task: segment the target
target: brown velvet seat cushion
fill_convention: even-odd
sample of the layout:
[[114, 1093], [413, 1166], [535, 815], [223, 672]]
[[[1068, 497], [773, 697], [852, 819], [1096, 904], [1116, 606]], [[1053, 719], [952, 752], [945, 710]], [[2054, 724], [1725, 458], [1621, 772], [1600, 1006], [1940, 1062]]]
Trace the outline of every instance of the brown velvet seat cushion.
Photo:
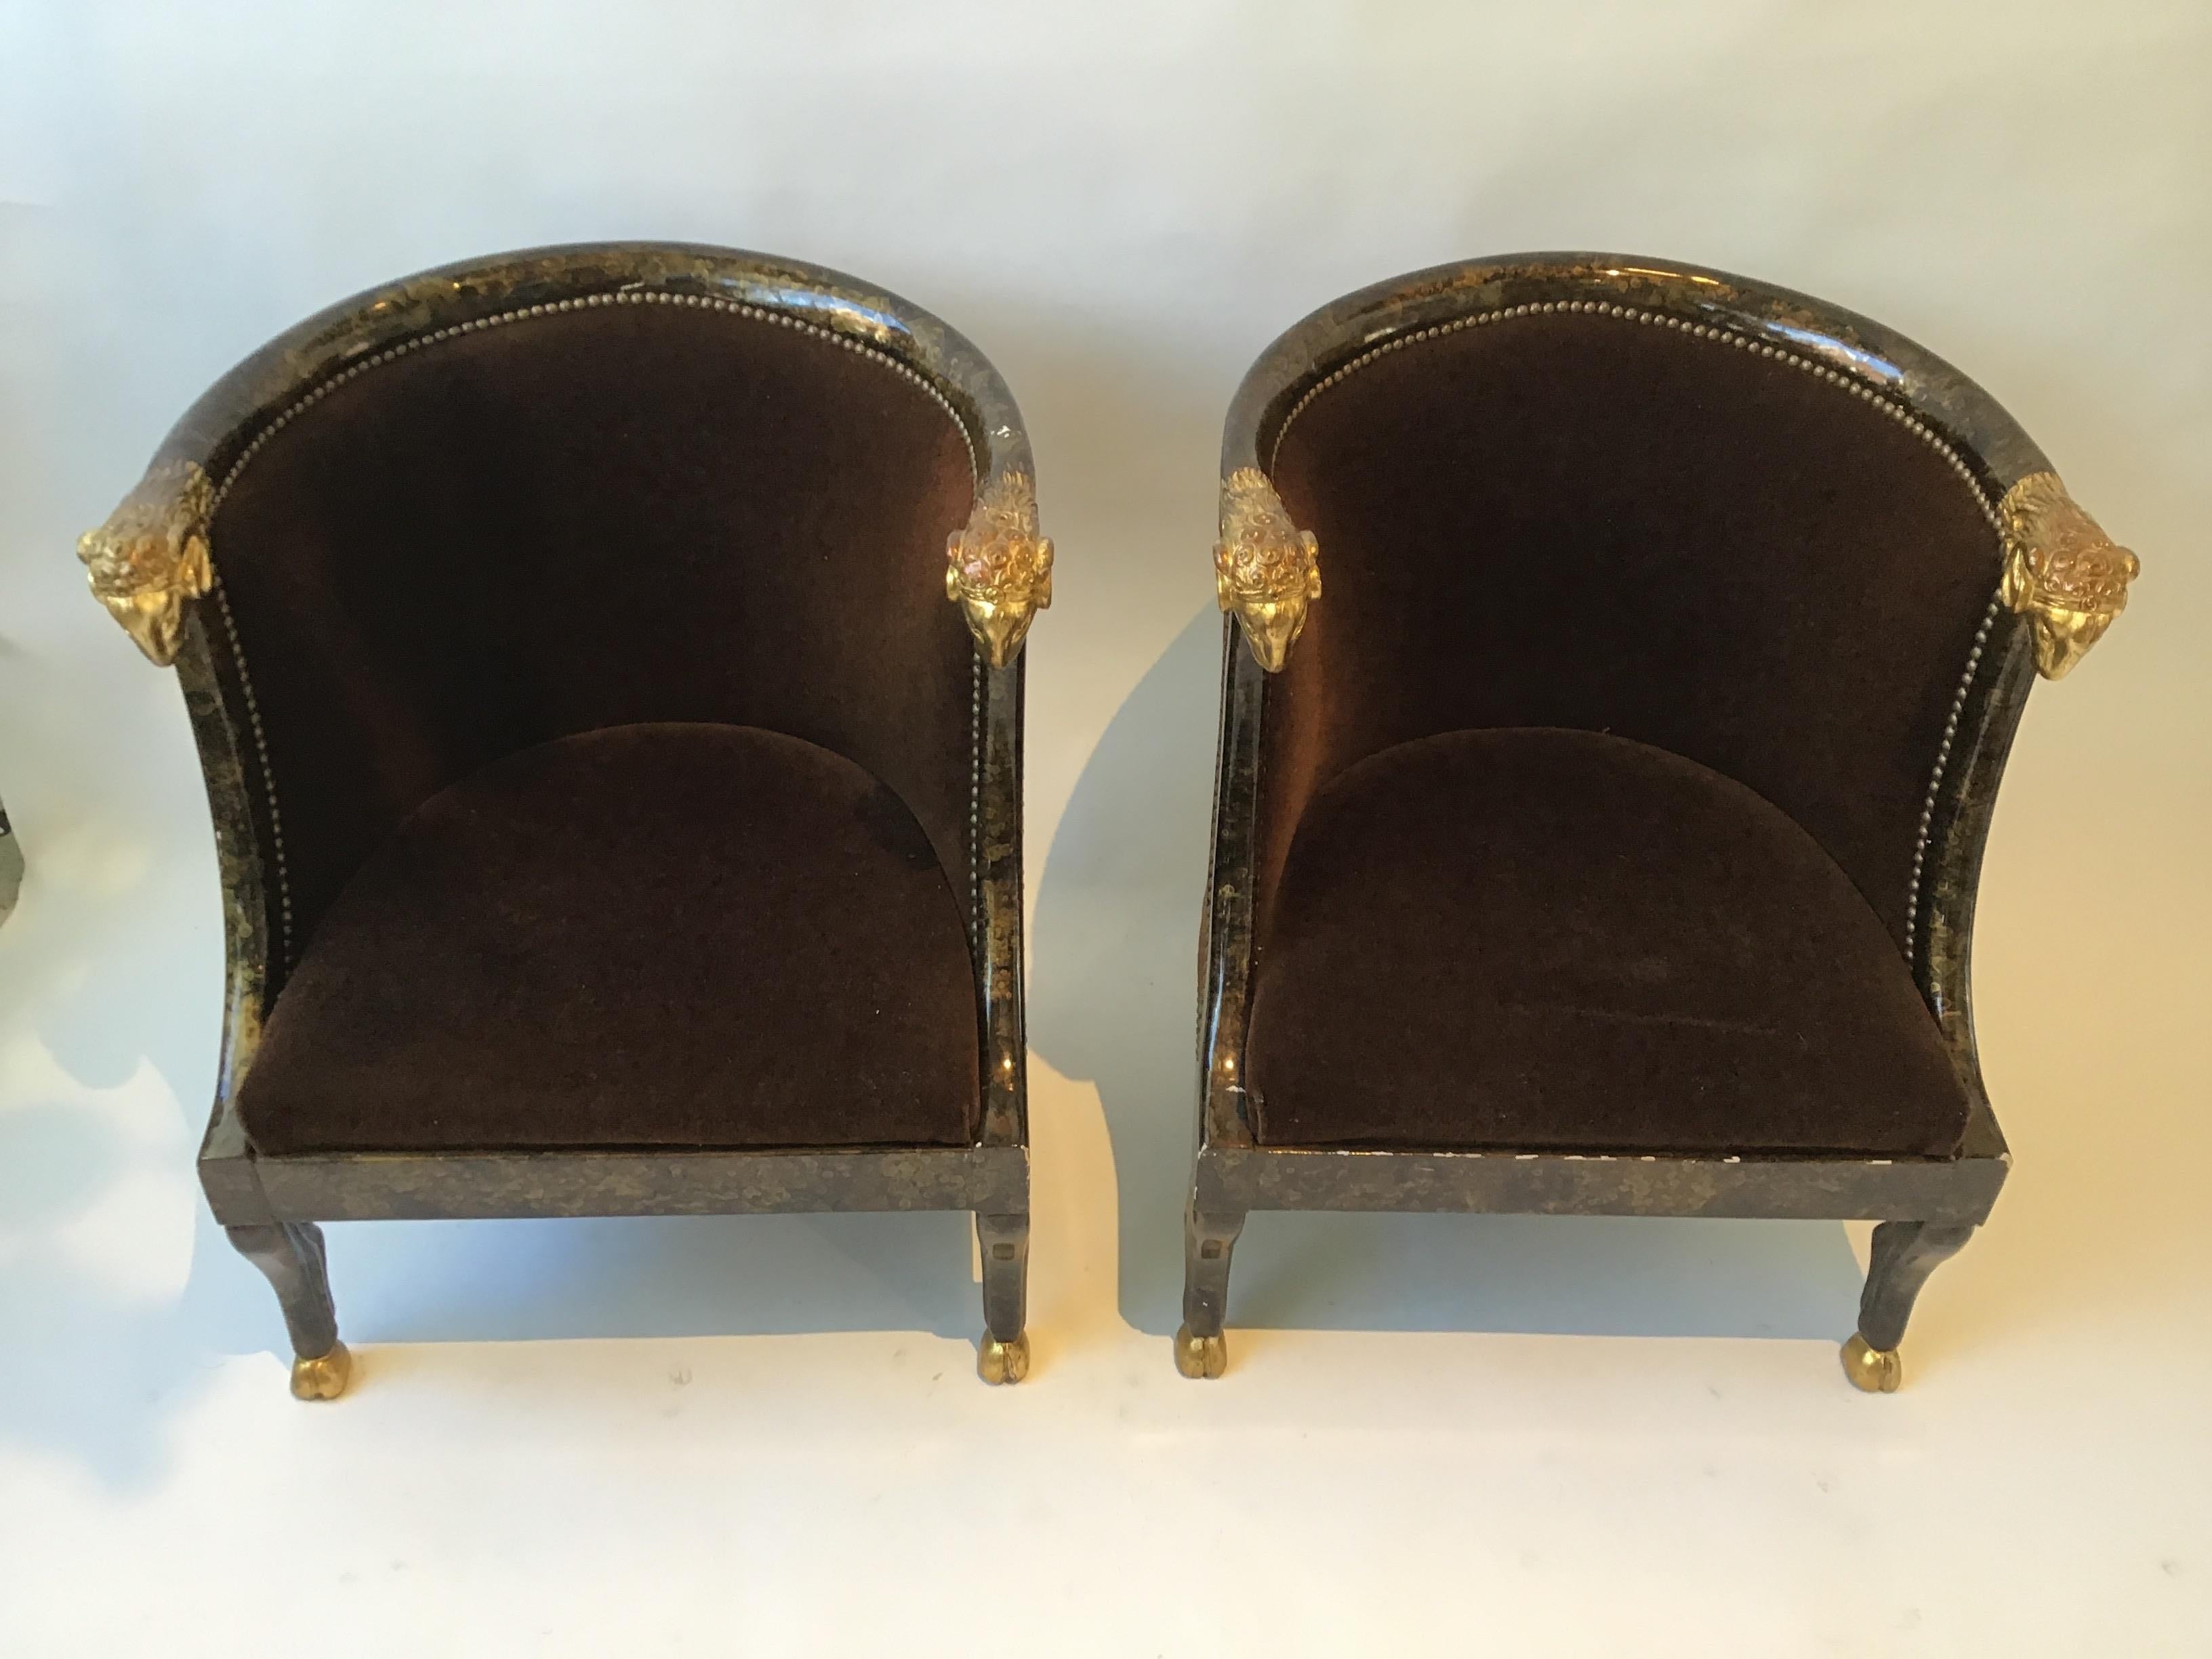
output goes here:
[[[960, 425], [940, 402], [878, 356], [762, 319], [661, 304], [560, 311], [425, 344], [345, 380], [270, 435], [226, 493], [210, 532], [214, 562], [244, 656], [229, 669], [252, 688], [268, 767], [252, 787], [282, 818], [283, 900], [301, 946], [337, 892], [410, 811], [502, 756], [579, 732], [659, 721], [714, 722], [787, 732], [842, 755], [890, 786], [915, 812], [956, 884], [965, 880], [973, 758], [974, 646], [944, 587], [945, 538], [969, 513], [975, 473]], [[278, 931], [276, 983], [295, 959]]]
[[1317, 535], [1327, 587], [1285, 670], [1267, 685], [1256, 892], [1263, 931], [1272, 884], [1310, 793], [1347, 767], [1396, 743], [1474, 727], [1565, 727], [1617, 733], [1692, 759], [1754, 789], [1804, 827], [1856, 883], [1901, 951], [1906, 949], [1922, 811], [1962, 673], [1997, 588], [2002, 552], [1981, 492], [1906, 424], [1784, 360], [1625, 319], [1562, 313], [1502, 319], [1384, 353], [1316, 397], [1285, 433], [1272, 471], [1293, 517]]
[[972, 1140], [977, 1103], [977, 1006], [962, 908], [925, 834], [900, 799], [854, 763], [803, 740], [745, 726], [653, 723], [590, 732], [524, 750], [445, 789], [410, 816], [333, 900], [276, 1004], [237, 1103], [263, 1152], [957, 1145]]
[[1613, 736], [1545, 727], [1443, 733], [1389, 749], [1341, 774], [1307, 809], [1291, 850], [1255, 979], [1246, 1060], [1261, 1140], [1274, 1145], [1687, 1153], [1861, 1152], [1878, 1155], [1949, 1155], [1958, 1148], [1969, 1105], [1935, 1026], [1882, 921], [1808, 834], [1752, 791], [1681, 757]]

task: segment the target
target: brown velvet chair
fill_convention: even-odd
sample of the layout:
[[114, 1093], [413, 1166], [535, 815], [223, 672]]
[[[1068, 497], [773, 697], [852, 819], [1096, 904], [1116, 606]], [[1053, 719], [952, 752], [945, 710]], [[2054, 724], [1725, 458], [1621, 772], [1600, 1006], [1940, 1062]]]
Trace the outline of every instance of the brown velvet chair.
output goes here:
[[1227, 419], [1218, 582], [1225, 624], [1222, 738], [1201, 996], [1201, 1126], [1188, 1218], [1182, 1371], [1219, 1376], [1230, 1254], [1248, 1211], [1261, 1208], [1863, 1218], [1881, 1222], [1847, 1372], [1864, 1389], [1896, 1388], [1901, 1334], [1922, 1280], [1987, 1217], [2009, 1161], [1977, 1064], [1967, 967], [1978, 871], [2002, 763], [2034, 672], [2063, 674], [2120, 611], [2136, 564], [2071, 503], [2036, 447], [1983, 392], [1908, 340], [1834, 307], [1735, 277], [1644, 258], [1540, 254], [1439, 268], [1351, 295], [1291, 329], [1251, 369]]
[[347, 1381], [317, 1222], [337, 1219], [972, 1209], [982, 1245], [986, 1380], [1022, 1377], [1029, 1201], [1020, 941], [1022, 641], [1035, 610], [1049, 603], [1050, 544], [1038, 536], [1026, 438], [1006, 386], [962, 337], [905, 301], [827, 270], [703, 246], [610, 244], [528, 252], [434, 270], [349, 300], [286, 333], [224, 378], [182, 419], [118, 514], [81, 545], [94, 591], [158, 665], [175, 661], [207, 775], [227, 904], [228, 990], [216, 1100], [198, 1165], [215, 1216], [277, 1290], [295, 1348], [294, 1392], [329, 1398]]

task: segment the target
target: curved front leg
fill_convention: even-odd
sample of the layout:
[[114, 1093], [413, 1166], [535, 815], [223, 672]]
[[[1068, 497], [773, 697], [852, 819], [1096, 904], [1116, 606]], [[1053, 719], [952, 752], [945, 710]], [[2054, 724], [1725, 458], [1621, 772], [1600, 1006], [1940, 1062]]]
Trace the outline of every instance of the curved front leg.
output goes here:
[[1843, 1364], [1853, 1385], [1869, 1392], [1893, 1392], [1900, 1386], [1903, 1374], [1899, 1346], [1917, 1296], [1932, 1271], [1963, 1247], [1974, 1233], [1975, 1227], [1892, 1220], [1875, 1228], [1867, 1282], [1863, 1294], [1857, 1332], [1843, 1348]]
[[343, 1392], [350, 1376], [350, 1353], [338, 1338], [335, 1310], [328, 1279], [325, 1243], [319, 1228], [310, 1222], [287, 1222], [227, 1227], [230, 1243], [264, 1274], [278, 1297], [295, 1357], [291, 1373], [291, 1392], [301, 1400], [334, 1400]]

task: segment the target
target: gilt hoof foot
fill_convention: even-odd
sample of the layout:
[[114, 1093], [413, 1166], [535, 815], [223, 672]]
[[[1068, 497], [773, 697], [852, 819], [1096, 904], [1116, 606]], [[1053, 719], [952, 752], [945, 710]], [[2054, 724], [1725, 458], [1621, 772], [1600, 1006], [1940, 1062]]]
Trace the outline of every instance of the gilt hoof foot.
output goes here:
[[343, 1394], [351, 1376], [351, 1354], [343, 1341], [335, 1343], [328, 1352], [317, 1358], [295, 1358], [292, 1367], [290, 1388], [293, 1396], [302, 1401], [333, 1400]]
[[1901, 1385], [1903, 1372], [1900, 1353], [1896, 1350], [1875, 1350], [1856, 1333], [1842, 1347], [1841, 1357], [1844, 1371], [1854, 1386], [1870, 1394], [1895, 1392]]
[[1224, 1375], [1227, 1355], [1225, 1335], [1196, 1336], [1186, 1324], [1178, 1329], [1174, 1340], [1175, 1366], [1182, 1376], [1193, 1379], [1216, 1379]]
[[1030, 1348], [1025, 1331], [1009, 1342], [999, 1340], [987, 1333], [979, 1345], [977, 1371], [983, 1382], [993, 1385], [1018, 1383], [1026, 1377], [1030, 1366]]

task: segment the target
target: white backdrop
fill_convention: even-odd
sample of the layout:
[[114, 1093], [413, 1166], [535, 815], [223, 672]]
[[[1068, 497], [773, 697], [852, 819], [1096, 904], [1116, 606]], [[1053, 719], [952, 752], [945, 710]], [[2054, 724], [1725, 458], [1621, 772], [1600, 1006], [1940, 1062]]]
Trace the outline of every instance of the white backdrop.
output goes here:
[[[544, 1652], [1533, 1653], [2202, 1653], [2212, 1625], [2212, 1360], [2206, 991], [2212, 411], [2212, 11], [2172, 3], [1219, 4], [198, 3], [0, 3], [0, 786], [33, 871], [0, 943], [0, 1650], [9, 1653]], [[367, 284], [456, 257], [553, 240], [678, 236], [783, 252], [864, 274], [951, 319], [994, 358], [1025, 407], [1059, 558], [1055, 605], [1032, 636], [1029, 817], [1037, 1206], [1031, 1382], [1006, 1392], [975, 1383], [963, 1224], [946, 1217], [333, 1229], [333, 1277], [360, 1377], [342, 1405], [308, 1411], [284, 1398], [274, 1303], [200, 1212], [189, 1167], [213, 1072], [220, 931], [204, 808], [179, 702], [84, 596], [70, 542], [132, 481], [167, 424], [222, 370], [289, 322]], [[1991, 849], [1978, 968], [1986, 1061], [2020, 1167], [1988, 1233], [1934, 1282], [1914, 1330], [1906, 1392], [1868, 1401], [1837, 1376], [1865, 1241], [1834, 1225], [1258, 1218], [1238, 1255], [1231, 1376], [1196, 1389], [1170, 1369], [1216, 641], [1207, 564], [1219, 416], [1243, 367], [1278, 330], [1340, 290], [1457, 256], [1561, 246], [1654, 252], [1757, 274], [1879, 316], [1965, 367], [2010, 407], [2146, 569], [2134, 608], [2086, 668], [2032, 707]]]

